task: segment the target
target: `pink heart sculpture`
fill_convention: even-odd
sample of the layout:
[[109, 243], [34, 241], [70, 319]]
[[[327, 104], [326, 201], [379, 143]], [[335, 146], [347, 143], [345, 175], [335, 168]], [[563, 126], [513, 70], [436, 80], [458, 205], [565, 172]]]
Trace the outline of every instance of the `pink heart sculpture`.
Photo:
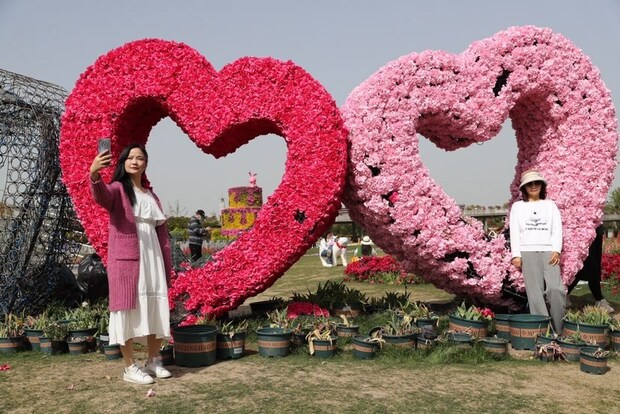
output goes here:
[[[347, 159], [346, 132], [336, 104], [323, 87], [298, 65], [269, 58], [242, 58], [216, 72], [207, 60], [192, 48], [178, 43], [152, 39], [129, 43], [102, 56], [83, 73], [67, 101], [62, 123], [60, 153], [63, 177], [80, 219], [93, 246], [107, 263], [108, 213], [94, 203], [89, 191], [88, 178], [89, 167], [96, 153], [98, 137], [112, 137], [112, 153], [115, 157], [130, 142], [146, 143], [151, 129], [163, 117], [170, 116], [203, 152], [219, 158], [229, 154], [258, 135], [276, 133], [285, 139], [288, 150], [282, 182], [264, 204], [253, 227], [201, 268], [178, 274], [170, 293], [171, 302], [183, 300], [186, 310], [218, 316], [242, 303], [245, 299], [266, 289], [303, 255], [333, 221], [339, 208], [345, 180]], [[154, 165], [149, 168], [173, 169], [175, 165]], [[107, 182], [112, 172], [110, 168], [102, 174]], [[202, 177], [206, 180], [217, 180], [219, 177]], [[277, 240], [278, 249], [271, 246]]]
[[[513, 28], [473, 44], [459, 56], [433, 50], [407, 55], [389, 63], [351, 92], [342, 110], [350, 140], [350, 162], [344, 200], [354, 221], [363, 224], [376, 243], [399, 260], [408, 271], [414, 272], [442, 289], [469, 297], [476, 302], [503, 305], [514, 305], [506, 291], [524, 291], [521, 274], [510, 263], [510, 253], [503, 235], [492, 240], [486, 236], [479, 221], [463, 216], [458, 206], [430, 176], [420, 157], [417, 134], [421, 134], [443, 150], [454, 150], [491, 139], [499, 132], [504, 121], [510, 118], [517, 137], [518, 153], [514, 178], [511, 185], [512, 203], [519, 197], [518, 185], [521, 172], [531, 168], [539, 169], [549, 182], [548, 196], [557, 203], [563, 218], [564, 245], [561, 264], [564, 283], [570, 283], [581, 266], [602, 216], [607, 193], [613, 177], [618, 137], [614, 106], [598, 71], [586, 56], [567, 39], [549, 30], [529, 26]], [[468, 174], [455, 169], [454, 174]]]

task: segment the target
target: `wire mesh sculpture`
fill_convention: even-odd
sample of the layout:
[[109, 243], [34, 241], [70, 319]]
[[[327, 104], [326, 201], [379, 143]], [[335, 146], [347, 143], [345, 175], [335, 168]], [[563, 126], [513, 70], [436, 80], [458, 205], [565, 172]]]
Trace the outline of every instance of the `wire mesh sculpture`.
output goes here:
[[28, 311], [35, 312], [46, 306], [51, 300], [69, 298], [76, 293], [77, 285], [70, 267], [77, 254], [84, 236], [61, 178], [58, 151], [60, 120], [67, 92], [58, 86], [0, 69], [0, 313]]

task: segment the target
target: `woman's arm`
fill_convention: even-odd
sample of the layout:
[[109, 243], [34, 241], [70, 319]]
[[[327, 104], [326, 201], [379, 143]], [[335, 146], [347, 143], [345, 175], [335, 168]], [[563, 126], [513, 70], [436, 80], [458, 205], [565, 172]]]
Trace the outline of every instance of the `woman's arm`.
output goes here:
[[91, 193], [96, 202], [107, 210], [110, 211], [112, 207], [114, 196], [113, 192], [105, 182], [101, 179], [100, 170], [110, 165], [111, 161], [111, 156], [107, 150], [94, 158], [90, 168], [90, 185]]
[[552, 201], [552, 208], [551, 233], [552, 255], [549, 262], [552, 265], [558, 265], [560, 262], [560, 253], [562, 249], [562, 224], [561, 215], [559, 210], [556, 204]]
[[509, 225], [510, 239], [512, 263], [515, 267], [520, 268], [522, 264], [521, 260], [520, 243], [520, 233], [519, 228], [518, 215], [516, 211], [518, 207], [515, 202], [511, 208], [509, 218]]
[[563, 244], [563, 239], [562, 221], [560, 212], [556, 204], [552, 201], [552, 216], [551, 237], [552, 251], [557, 252], [561, 252]]

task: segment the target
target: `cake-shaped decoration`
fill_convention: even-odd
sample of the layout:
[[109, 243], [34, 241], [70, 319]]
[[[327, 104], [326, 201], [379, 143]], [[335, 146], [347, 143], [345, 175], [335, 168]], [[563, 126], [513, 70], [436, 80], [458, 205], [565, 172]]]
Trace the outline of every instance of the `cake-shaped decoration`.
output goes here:
[[251, 186], [249, 187], [237, 187], [228, 189], [229, 207], [221, 210], [221, 219], [222, 229], [221, 234], [227, 237], [237, 237], [243, 232], [252, 227], [261, 208], [263, 203], [262, 194], [262, 188], [257, 186]]

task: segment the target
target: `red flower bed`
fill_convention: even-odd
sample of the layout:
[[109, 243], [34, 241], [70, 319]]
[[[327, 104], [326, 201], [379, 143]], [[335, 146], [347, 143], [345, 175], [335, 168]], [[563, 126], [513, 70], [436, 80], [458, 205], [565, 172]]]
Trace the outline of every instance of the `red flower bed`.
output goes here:
[[602, 259], [602, 272], [601, 277], [602, 281], [606, 282], [611, 289], [612, 294], [616, 295], [620, 290], [620, 253], [616, 253], [612, 254], [603, 254]]
[[391, 256], [387, 255], [379, 257], [363, 257], [359, 260], [348, 265], [344, 272], [345, 276], [343, 281], [348, 281], [353, 280], [372, 283], [403, 284], [411, 284], [415, 283], [415, 275], [407, 274], [396, 260]]

